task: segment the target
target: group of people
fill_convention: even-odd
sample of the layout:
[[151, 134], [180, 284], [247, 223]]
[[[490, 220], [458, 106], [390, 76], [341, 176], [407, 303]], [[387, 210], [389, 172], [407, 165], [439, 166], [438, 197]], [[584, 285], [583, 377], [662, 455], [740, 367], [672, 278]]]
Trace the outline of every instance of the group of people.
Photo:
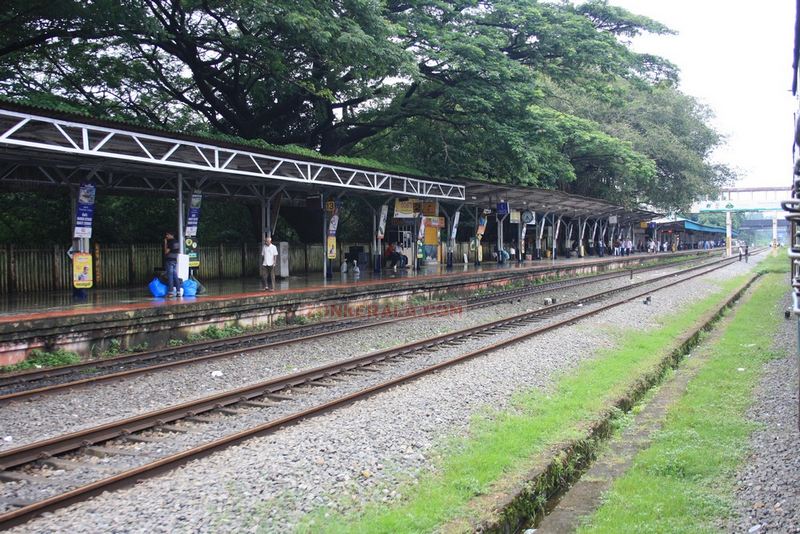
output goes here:
[[629, 256], [633, 251], [633, 241], [630, 239], [624, 239], [622, 240], [617, 240], [614, 242], [613, 253], [614, 256]]

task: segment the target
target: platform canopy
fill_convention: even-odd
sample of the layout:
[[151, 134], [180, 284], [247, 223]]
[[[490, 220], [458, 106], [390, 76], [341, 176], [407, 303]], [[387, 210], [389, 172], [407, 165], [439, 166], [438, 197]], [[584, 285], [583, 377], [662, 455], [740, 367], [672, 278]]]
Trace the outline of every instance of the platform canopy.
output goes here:
[[540, 214], [550, 214], [572, 218], [583, 218], [596, 219], [617, 216], [619, 224], [637, 223], [654, 219], [661, 214], [643, 209], [628, 209], [603, 200], [565, 193], [559, 191], [507, 184], [469, 180], [465, 182], [467, 203], [485, 207], [492, 207], [501, 202], [508, 202], [511, 209], [528, 209]]
[[230, 138], [204, 137], [79, 114], [18, 104], [0, 99], [0, 186], [17, 189], [74, 186], [90, 180], [103, 190], [125, 194], [155, 194], [173, 196], [180, 190], [202, 190], [204, 196], [257, 200], [272, 198], [277, 191], [300, 202], [304, 196], [320, 192], [334, 195], [356, 193], [377, 195], [385, 199], [395, 197], [414, 197], [441, 201], [451, 205], [489, 208], [502, 201], [508, 201], [513, 209], [531, 209], [540, 214], [597, 219], [617, 215], [620, 225], [654, 219], [660, 214], [645, 210], [624, 208], [605, 201], [551, 190], [472, 180], [449, 181], [399, 173], [347, 163], [337, 159], [294, 154], [263, 148], [258, 141]]
[[[668, 230], [682, 232], [695, 232], [726, 236], [726, 229], [723, 227], [701, 224], [684, 218], [665, 218], [654, 221], [659, 231]], [[733, 230], [732, 235], [735, 236], [739, 234]]]
[[446, 181], [428, 179], [329, 160], [261, 149], [257, 143], [244, 140], [224, 141], [85, 116], [0, 101], [0, 161], [6, 164], [0, 168], [0, 183], [23, 185], [50, 186], [73, 185], [90, 179], [102, 189], [124, 192], [175, 194], [177, 177], [189, 182], [188, 187], [202, 188], [204, 195], [245, 198], [263, 198], [267, 190], [326, 191], [349, 191], [397, 196], [462, 201], [466, 198], [464, 185]]

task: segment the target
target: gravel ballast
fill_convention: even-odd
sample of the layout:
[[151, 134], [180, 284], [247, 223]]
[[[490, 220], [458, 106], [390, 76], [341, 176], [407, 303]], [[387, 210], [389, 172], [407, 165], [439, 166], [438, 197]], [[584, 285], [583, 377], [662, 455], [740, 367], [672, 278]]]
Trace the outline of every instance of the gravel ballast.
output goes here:
[[[432, 456], [446, 437], [463, 433], [474, 415], [506, 406], [513, 392], [551, 384], [554, 377], [610, 346], [629, 328], [657, 328], [659, 319], [718, 289], [714, 281], [741, 273], [751, 265], [737, 264], [713, 274], [684, 283], [673, 290], [655, 292], [650, 307], [636, 301], [567, 328], [541, 336], [429, 376], [328, 414], [193, 462], [164, 476], [47, 515], [15, 530], [19, 532], [105, 531], [162, 532], [251, 531], [258, 527], [270, 531], [289, 531], [309, 512], [321, 506], [349, 511], [365, 502], [399, 499], [398, 480], [410, 481], [432, 467]], [[464, 344], [454, 350], [464, 352]]]
[[317, 366], [459, 329], [481, 324], [540, 307], [546, 297], [556, 297], [561, 302], [575, 299], [601, 290], [627, 286], [631, 283], [655, 277], [675, 270], [667, 269], [634, 274], [633, 280], [625, 277], [535, 295], [520, 301], [467, 310], [457, 315], [406, 320], [372, 328], [279, 347], [270, 350], [244, 353], [230, 357], [170, 368], [117, 381], [102, 382], [76, 390], [66, 390], [28, 401], [14, 401], [4, 405], [0, 450], [18, 446], [147, 412]]
[[[797, 318], [793, 317], [782, 324], [775, 341], [775, 349], [785, 356], [767, 363], [761, 380], [755, 391], [754, 402], [748, 413], [748, 418], [763, 426], [750, 437], [750, 453], [744, 467], [737, 475], [737, 514], [728, 526], [730, 531], [755, 533], [772, 532], [800, 532], [800, 433], [798, 429], [798, 367], [797, 344]], [[782, 304], [782, 310], [792, 306], [788, 297]]]

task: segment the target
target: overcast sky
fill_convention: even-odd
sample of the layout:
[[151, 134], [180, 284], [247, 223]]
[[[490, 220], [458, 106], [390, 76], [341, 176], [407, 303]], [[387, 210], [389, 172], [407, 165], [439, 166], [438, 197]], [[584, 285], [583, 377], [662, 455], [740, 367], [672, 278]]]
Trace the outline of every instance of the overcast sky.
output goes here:
[[761, 2], [738, 0], [609, 0], [613, 4], [660, 21], [676, 31], [677, 35], [639, 37], [634, 42], [635, 50], [662, 55], [677, 65], [681, 72], [681, 89], [711, 107], [715, 114], [714, 126], [727, 137], [727, 145], [713, 154], [715, 159], [738, 170], [738, 187], [777, 186], [791, 186], [793, 113], [798, 106], [791, 95], [794, 0], [765, 0]]

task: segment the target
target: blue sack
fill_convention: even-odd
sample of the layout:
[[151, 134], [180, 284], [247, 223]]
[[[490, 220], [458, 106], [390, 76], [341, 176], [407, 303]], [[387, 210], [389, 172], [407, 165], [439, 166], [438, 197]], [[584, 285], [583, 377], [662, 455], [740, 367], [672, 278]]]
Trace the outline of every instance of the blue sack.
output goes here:
[[196, 296], [198, 288], [198, 284], [194, 279], [189, 279], [184, 281], [182, 285], [183, 291], [183, 297], [192, 297]]
[[166, 296], [167, 290], [167, 286], [164, 284], [156, 277], [150, 282], [148, 286], [152, 295], [157, 298], [162, 298]]

